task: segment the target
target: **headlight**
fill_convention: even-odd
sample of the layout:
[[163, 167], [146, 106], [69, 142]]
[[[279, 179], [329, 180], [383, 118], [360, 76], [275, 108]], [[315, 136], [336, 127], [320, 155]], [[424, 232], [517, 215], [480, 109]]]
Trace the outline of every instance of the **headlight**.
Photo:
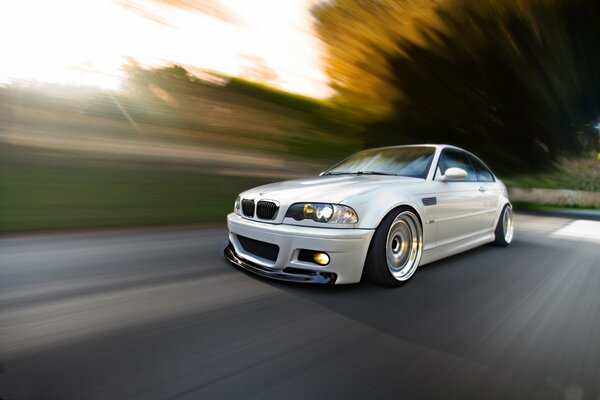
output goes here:
[[327, 223], [350, 224], [354, 224], [358, 222], [358, 217], [355, 211], [351, 208], [347, 206], [341, 205], [321, 203], [294, 203], [288, 210], [285, 216], [300, 221], [306, 219], [310, 219], [316, 222]]
[[241, 202], [240, 196], [238, 196], [235, 201], [234, 206], [234, 213], [239, 214], [240, 214]]

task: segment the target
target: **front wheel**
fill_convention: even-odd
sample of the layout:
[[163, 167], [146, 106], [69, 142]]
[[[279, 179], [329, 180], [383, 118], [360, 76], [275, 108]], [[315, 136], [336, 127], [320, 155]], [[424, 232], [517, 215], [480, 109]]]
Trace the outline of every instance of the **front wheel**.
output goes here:
[[501, 246], [506, 246], [511, 243], [513, 238], [514, 232], [513, 216], [512, 207], [508, 204], [504, 206], [504, 207], [500, 215], [495, 231], [495, 239], [494, 244]]
[[401, 286], [414, 274], [420, 261], [423, 245], [423, 238], [421, 223], [413, 211], [409, 208], [401, 207], [390, 213], [384, 218], [374, 234], [368, 254], [365, 267], [366, 276], [374, 282], [385, 286], [394, 287]]

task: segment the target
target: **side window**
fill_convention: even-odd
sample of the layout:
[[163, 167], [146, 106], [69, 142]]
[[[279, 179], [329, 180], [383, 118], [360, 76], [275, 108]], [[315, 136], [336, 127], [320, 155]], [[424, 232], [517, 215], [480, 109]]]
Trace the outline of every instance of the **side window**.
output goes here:
[[448, 168], [454, 168], [452, 167], [460, 168], [466, 171], [468, 175], [461, 181], [473, 182], [477, 181], [477, 176], [472, 164], [467, 154], [463, 152], [455, 150], [446, 149], [444, 150], [438, 163], [438, 171], [442, 176]]
[[494, 182], [495, 180], [493, 175], [489, 169], [480, 161], [474, 157], [470, 157], [478, 177], [478, 181], [483, 182]]

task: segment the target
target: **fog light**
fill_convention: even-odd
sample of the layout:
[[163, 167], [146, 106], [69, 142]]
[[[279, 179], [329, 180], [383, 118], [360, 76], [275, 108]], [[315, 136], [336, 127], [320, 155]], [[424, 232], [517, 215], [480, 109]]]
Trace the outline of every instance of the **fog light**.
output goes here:
[[313, 258], [314, 262], [320, 265], [326, 265], [330, 262], [330, 258], [326, 253], [320, 252], [315, 252], [313, 256]]

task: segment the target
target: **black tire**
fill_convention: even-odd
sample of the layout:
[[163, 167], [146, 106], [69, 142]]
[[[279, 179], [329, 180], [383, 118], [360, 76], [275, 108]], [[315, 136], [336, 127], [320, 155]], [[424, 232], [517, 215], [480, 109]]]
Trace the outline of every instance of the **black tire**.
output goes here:
[[512, 242], [514, 231], [513, 223], [512, 208], [510, 204], [506, 204], [503, 208], [498, 220], [497, 225], [495, 229], [495, 237], [494, 244], [498, 246], [506, 246]]
[[[398, 207], [385, 216], [377, 228], [371, 242], [367, 255], [365, 266], [365, 278], [377, 284], [389, 287], [398, 287], [403, 285], [412, 277], [418, 266], [422, 252], [422, 225], [417, 213], [409, 207]], [[388, 257], [395, 257], [398, 259], [388, 262]], [[395, 269], [393, 261], [397, 261], [398, 269]], [[407, 240], [401, 240], [397, 238], [411, 237]], [[403, 265], [401, 260], [405, 260]]]

